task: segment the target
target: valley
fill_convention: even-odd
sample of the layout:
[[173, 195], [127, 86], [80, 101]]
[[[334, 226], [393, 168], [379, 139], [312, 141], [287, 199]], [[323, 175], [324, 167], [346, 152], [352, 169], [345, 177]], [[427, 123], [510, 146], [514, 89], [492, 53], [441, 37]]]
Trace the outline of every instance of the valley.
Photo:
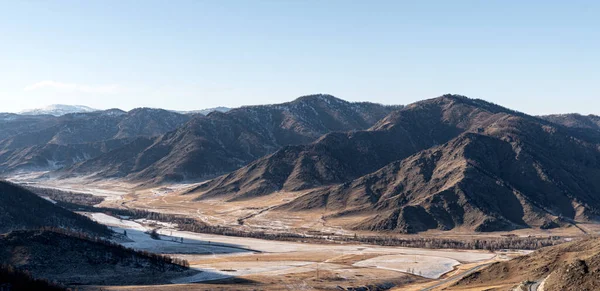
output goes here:
[[[186, 260], [198, 274], [173, 278], [171, 284], [156, 286], [89, 286], [84, 290], [180, 290], [232, 289], [241, 290], [268, 289], [273, 290], [294, 290], [298, 288], [332, 290], [338, 287], [349, 288], [368, 286], [378, 286], [383, 289], [414, 290], [436, 290], [494, 262], [504, 261], [530, 253], [525, 250], [479, 250], [412, 248], [375, 245], [340, 241], [339, 237], [382, 235], [374, 232], [357, 232], [345, 227], [350, 222], [325, 219], [323, 212], [288, 213], [274, 210], [277, 206], [304, 193], [282, 193], [245, 202], [218, 200], [195, 201], [186, 192], [199, 184], [176, 184], [143, 189], [127, 182], [115, 180], [87, 182], [77, 178], [57, 181], [14, 176], [12, 181], [33, 187], [59, 189], [77, 195], [84, 193], [96, 195], [104, 199], [97, 207], [120, 209], [137, 209], [188, 217], [212, 225], [225, 226], [248, 233], [258, 232], [299, 234], [305, 238], [274, 240], [181, 231], [176, 224], [148, 219], [136, 219], [103, 212], [79, 212], [121, 234], [125, 232], [126, 236], [116, 240], [122, 245], [137, 250], [167, 255]], [[518, 232], [475, 233], [471, 232], [430, 232], [419, 234], [420, 238], [442, 238], [462, 240], [502, 238], [506, 236], [559, 236], [563, 239], [581, 236], [581, 231], [576, 227], [548, 230], [525, 230]], [[149, 232], [155, 228], [161, 239], [152, 239]], [[413, 237], [413, 235], [385, 234], [394, 237]], [[588, 225], [591, 231], [597, 229], [595, 225]]]
[[0, 291], [271, 291], [600, 291], [600, 82], [600, 1], [113, 1], [46, 1], [0, 1], [0, 262]]
[[[338, 286], [346, 288], [373, 285], [403, 286], [409, 284], [437, 279], [450, 272], [460, 273], [460, 268], [464, 265], [479, 265], [520, 255], [520, 252], [498, 254], [486, 251], [443, 250], [391, 247], [357, 244], [341, 244], [335, 243], [321, 244], [278, 241], [185, 232], [167, 226], [159, 228], [160, 240], [152, 239], [146, 232], [152, 228], [147, 220], [142, 223], [117, 218], [101, 214], [89, 214], [95, 220], [109, 226], [117, 233], [126, 231], [128, 239], [122, 245], [136, 249], [171, 255], [187, 260], [192, 269], [202, 272], [196, 275], [173, 279], [174, 284], [194, 284], [185, 288], [203, 288], [196, 283], [206, 284], [216, 280], [224, 281], [225, 287], [230, 280], [247, 280], [247, 284], [235, 285], [240, 287], [245, 285], [249, 288], [290, 289], [303, 282], [314, 288], [332, 289]], [[144, 288], [131, 286], [128, 290], [144, 290]], [[118, 291], [124, 288], [113, 288]]]
[[[294, 234], [350, 237], [356, 235], [381, 235], [378, 231], [352, 230], [352, 225], [366, 217], [357, 216], [342, 218], [328, 216], [332, 213], [321, 209], [308, 211], [294, 212], [277, 209], [282, 205], [304, 195], [307, 191], [287, 192], [283, 191], [250, 200], [240, 201], [229, 201], [219, 198], [198, 200], [187, 192], [204, 183], [175, 184], [146, 188], [142, 188], [135, 184], [126, 181], [114, 180], [90, 181], [80, 178], [57, 180], [36, 179], [29, 176], [17, 176], [8, 180], [15, 183], [36, 187], [55, 189], [77, 193], [91, 194], [102, 198], [102, 202], [96, 205], [98, 207], [145, 210], [160, 213], [185, 216], [210, 225], [228, 227], [245, 232], [294, 233]], [[458, 229], [451, 231], [432, 230], [420, 233], [419, 237], [470, 238], [498, 238], [510, 236], [526, 237], [530, 236], [545, 237], [552, 236], [575, 237], [591, 233], [600, 233], [600, 224], [585, 221], [579, 222], [574, 221], [570, 227], [547, 229], [528, 228], [509, 231], [483, 232], [474, 232], [468, 229]], [[387, 233], [386, 236], [399, 237], [414, 237], [400, 233]]]

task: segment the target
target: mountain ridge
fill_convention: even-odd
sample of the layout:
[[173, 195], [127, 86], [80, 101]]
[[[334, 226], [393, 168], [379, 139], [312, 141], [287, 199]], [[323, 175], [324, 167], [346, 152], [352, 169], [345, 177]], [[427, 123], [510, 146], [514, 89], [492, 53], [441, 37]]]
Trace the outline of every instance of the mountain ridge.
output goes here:
[[310, 145], [288, 147], [254, 162], [238, 170], [205, 183], [190, 191], [200, 199], [220, 197], [228, 201], [250, 199], [280, 191], [309, 191], [277, 209], [285, 211], [309, 211], [313, 209], [328, 210], [331, 217], [349, 216], [359, 212], [370, 217], [350, 227], [363, 230], [414, 233], [433, 229], [450, 230], [460, 227], [479, 232], [534, 227], [554, 227], [568, 220], [595, 221], [600, 213], [600, 199], [593, 194], [600, 190], [600, 185], [595, 178], [600, 177], [600, 135], [597, 131], [566, 127], [480, 100], [452, 94], [411, 104], [391, 113], [369, 129], [350, 133], [334, 133], [326, 135]]
[[[159, 177], [157, 182], [169, 180], [174, 181], [209, 178], [234, 170], [253, 160], [270, 153], [287, 144], [301, 144], [311, 142], [326, 132], [367, 128], [397, 107], [368, 103], [352, 103], [327, 95], [313, 95], [301, 97], [293, 101], [274, 105], [245, 106], [233, 109], [225, 113], [216, 111], [206, 116], [197, 116], [176, 130], [167, 133], [151, 141], [138, 141], [135, 145], [147, 147], [130, 146], [82, 163], [65, 170], [70, 175], [91, 174], [97, 177], [124, 177], [134, 180], [145, 181]], [[114, 159], [111, 154], [130, 158], [117, 165], [113, 164]]]
[[25, 115], [47, 115], [60, 116], [72, 113], [86, 113], [93, 112], [98, 110], [87, 106], [81, 105], [52, 104], [44, 107], [24, 110], [19, 112], [18, 114]]

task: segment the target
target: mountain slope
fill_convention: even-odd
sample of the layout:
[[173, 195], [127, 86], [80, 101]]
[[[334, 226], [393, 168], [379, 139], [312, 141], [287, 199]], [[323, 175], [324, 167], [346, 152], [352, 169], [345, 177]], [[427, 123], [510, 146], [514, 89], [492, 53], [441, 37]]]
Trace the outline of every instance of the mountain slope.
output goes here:
[[570, 220], [596, 220], [600, 212], [600, 139], [600, 133], [592, 130], [574, 130], [482, 101], [458, 96], [444, 96], [413, 104], [392, 113], [369, 130], [344, 134], [330, 134], [307, 146], [288, 147], [227, 175], [221, 176], [192, 190], [201, 199], [220, 197], [230, 200], [249, 199], [279, 191], [315, 189], [277, 209], [291, 211], [322, 210], [334, 218], [358, 214], [369, 218], [348, 227], [376, 231], [391, 231], [412, 233], [435, 229], [448, 230], [462, 227], [472, 231], [491, 231], [530, 227], [553, 227]]
[[488, 267], [462, 278], [447, 290], [463, 290], [473, 288], [481, 288], [481, 290], [512, 290], [522, 282], [545, 281], [543, 290], [552, 291], [566, 290], [583, 291], [591, 291], [600, 289], [600, 239], [594, 237], [541, 249], [531, 254], [508, 261], [495, 263]]
[[346, 215], [354, 213], [374, 213], [353, 228], [377, 231], [388, 230], [407, 233], [412, 233], [434, 229], [448, 230], [461, 227], [476, 231], [494, 231], [530, 227], [549, 227], [559, 217], [581, 220], [595, 219], [600, 212], [600, 201], [595, 194], [600, 190], [600, 183], [593, 177], [600, 177], [599, 163], [600, 155], [596, 153], [588, 166], [577, 165], [570, 159], [548, 159], [546, 155], [552, 151], [531, 150], [525, 144], [529, 142], [521, 140], [513, 142], [475, 133], [467, 133], [441, 146], [420, 152], [404, 160], [390, 164], [374, 173], [341, 185], [317, 190], [290, 203], [284, 207], [291, 210], [303, 210], [319, 208], [337, 210], [333, 215]]
[[127, 138], [121, 139], [112, 139], [105, 141], [75, 144], [57, 144], [51, 143], [31, 146], [10, 150], [0, 151], [0, 172], [41, 171], [58, 169], [68, 165], [83, 161], [126, 145], [132, 140]]
[[53, 116], [47, 115], [35, 115], [31, 116], [15, 114], [11, 113], [0, 113], [0, 140], [23, 133], [28, 132], [36, 131], [51, 127], [57, 124], [58, 118]]
[[309, 145], [285, 148], [274, 154], [258, 160], [241, 169], [202, 185], [197, 191], [204, 192], [203, 197], [209, 197], [217, 195], [234, 194], [233, 199], [268, 194], [279, 190], [292, 191], [307, 189], [319, 186], [345, 182], [374, 171], [393, 161], [400, 160], [420, 151], [447, 141], [468, 130], [476, 130], [509, 114], [508, 110], [488, 103], [459, 96], [447, 95], [440, 98], [432, 99], [412, 104], [391, 113], [368, 130], [345, 133], [331, 133]]
[[350, 103], [328, 95], [314, 95], [299, 98], [294, 101], [282, 104], [244, 107], [233, 109], [225, 113], [213, 112], [207, 116], [197, 116], [178, 129], [151, 141], [140, 140], [128, 147], [113, 151], [77, 165], [65, 171], [69, 175], [93, 174], [97, 177], [125, 177], [133, 180], [158, 182], [168, 180], [204, 179], [237, 169], [260, 157], [273, 152], [285, 145], [294, 145], [308, 143], [331, 131], [344, 131], [368, 128], [395, 108], [371, 103]]
[[45, 227], [67, 228], [102, 236], [108, 235], [111, 232], [104, 226], [96, 223], [84, 216], [72, 212], [55, 205], [51, 202], [44, 199], [23, 188], [8, 182], [0, 181], [0, 233], [4, 233], [12, 230], [25, 229], [35, 229]]

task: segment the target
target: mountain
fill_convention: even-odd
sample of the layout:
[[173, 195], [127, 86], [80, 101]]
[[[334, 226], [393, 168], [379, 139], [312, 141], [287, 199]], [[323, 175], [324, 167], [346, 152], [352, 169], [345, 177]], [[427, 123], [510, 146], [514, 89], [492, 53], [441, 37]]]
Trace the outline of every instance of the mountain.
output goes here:
[[45, 107], [33, 109], [25, 110], [18, 113], [24, 115], [46, 115], [61, 116], [66, 114], [75, 113], [80, 113], [93, 112], [98, 110], [86, 106], [80, 105], [70, 105], [58, 104], [54, 104]]
[[594, 115], [588, 115], [586, 116], [573, 113], [575, 114], [561, 114], [541, 116], [539, 117], [546, 120], [565, 126], [573, 128], [592, 129], [596, 130], [600, 130], [600, 116]]
[[198, 114], [207, 115], [213, 112], [220, 112], [224, 113], [229, 111], [233, 108], [224, 107], [220, 106], [220, 107], [209, 108], [197, 110], [185, 111], [178, 111], [179, 113], [188, 114]]
[[232, 108], [224, 107], [215, 107], [213, 108], [209, 108], [195, 111], [189, 112], [192, 113], [199, 113], [205, 115], [207, 115], [213, 112], [220, 112], [224, 113], [230, 111], [231, 109]]
[[33, 277], [69, 285], [124, 285], [169, 283], [169, 279], [189, 275], [196, 271], [190, 271], [185, 262], [145, 252], [138, 252], [121, 246], [117, 244], [74, 233], [52, 230], [29, 230], [25, 231], [15, 231], [0, 236], [0, 261], [10, 265], [17, 270], [27, 270]]
[[99, 224], [84, 216], [72, 212], [55, 205], [51, 202], [38, 196], [31, 192], [17, 185], [4, 181], [0, 181], [0, 233], [8, 232], [12, 230], [27, 229], [36, 229], [46, 227], [66, 228], [88, 233], [95, 235], [105, 236], [110, 234], [110, 230], [104, 226]]
[[201, 199], [221, 197], [227, 200], [249, 199], [279, 191], [308, 190], [307, 194], [301, 196], [278, 208], [284, 211], [325, 211], [331, 217], [364, 217], [360, 221], [346, 227], [362, 230], [414, 233], [432, 229], [449, 230], [459, 228], [475, 231], [493, 231], [532, 227], [555, 227], [570, 220], [595, 221], [600, 213], [600, 139], [600, 133], [593, 130], [572, 129], [480, 100], [453, 95], [444, 96], [415, 103], [391, 113], [368, 130], [345, 133], [331, 133], [309, 145], [286, 147], [231, 173], [212, 180], [191, 191]]
[[475, 100], [449, 95], [444, 97], [416, 103], [391, 113], [367, 130], [351, 132], [338, 132], [327, 134], [312, 144], [284, 148], [277, 152], [256, 161], [243, 168], [205, 184], [198, 189], [206, 192], [203, 197], [232, 193], [238, 198], [269, 194], [275, 191], [294, 191], [345, 182], [377, 170], [391, 162], [405, 158], [417, 152], [448, 141], [469, 129], [479, 127], [473, 121], [463, 120], [463, 115], [470, 115], [475, 120], [490, 119], [488, 123], [502, 116], [494, 113], [501, 111], [500, 107], [491, 105], [489, 109], [481, 108]]
[[140, 138], [128, 145], [75, 165], [57, 174], [65, 176], [92, 174], [97, 178], [116, 177], [124, 177], [130, 180], [155, 182], [210, 178], [237, 169], [258, 158], [275, 151], [285, 145], [297, 145], [312, 142], [324, 134], [334, 131], [350, 131], [368, 128], [397, 107], [368, 103], [352, 103], [327, 95], [312, 95], [299, 98], [291, 102], [273, 105], [249, 106], [233, 109], [225, 113], [216, 111], [204, 116], [197, 116], [178, 129], [153, 139]]
[[600, 239], [593, 237], [541, 249], [533, 253], [504, 262], [497, 262], [483, 269], [466, 276], [445, 290], [536, 290], [528, 288], [535, 282], [543, 282], [543, 287], [539, 286], [537, 290], [556, 291], [564, 290], [583, 291], [600, 290]]
[[126, 112], [116, 109], [86, 113], [77, 113], [67, 114], [59, 117], [47, 116], [35, 116], [5, 115], [4, 122], [0, 119], [5, 127], [0, 128], [0, 136], [5, 136], [0, 141], [0, 172], [9, 172], [33, 170], [48, 170], [60, 168], [95, 157], [101, 154], [121, 147], [139, 137], [146, 137], [157, 136], [177, 128], [191, 119], [193, 115], [180, 114], [160, 109], [139, 108]]

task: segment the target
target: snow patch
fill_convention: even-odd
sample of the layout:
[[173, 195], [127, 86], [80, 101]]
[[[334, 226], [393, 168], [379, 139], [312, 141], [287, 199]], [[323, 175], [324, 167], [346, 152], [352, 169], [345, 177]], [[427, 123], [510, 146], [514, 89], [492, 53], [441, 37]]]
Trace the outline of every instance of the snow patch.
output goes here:
[[453, 270], [454, 266], [461, 264], [456, 260], [448, 258], [417, 255], [385, 255], [357, 262], [352, 266], [363, 267], [374, 267], [382, 269], [404, 272], [432, 279], [437, 279], [444, 274]]
[[127, 220], [120, 219], [112, 216], [107, 215], [103, 213], [93, 213], [91, 216], [93, 220], [105, 225], [127, 229], [132, 229], [146, 232], [147, 228], [136, 222]]
[[47, 196], [42, 196], [40, 197], [54, 204], [56, 204], [58, 203]]

